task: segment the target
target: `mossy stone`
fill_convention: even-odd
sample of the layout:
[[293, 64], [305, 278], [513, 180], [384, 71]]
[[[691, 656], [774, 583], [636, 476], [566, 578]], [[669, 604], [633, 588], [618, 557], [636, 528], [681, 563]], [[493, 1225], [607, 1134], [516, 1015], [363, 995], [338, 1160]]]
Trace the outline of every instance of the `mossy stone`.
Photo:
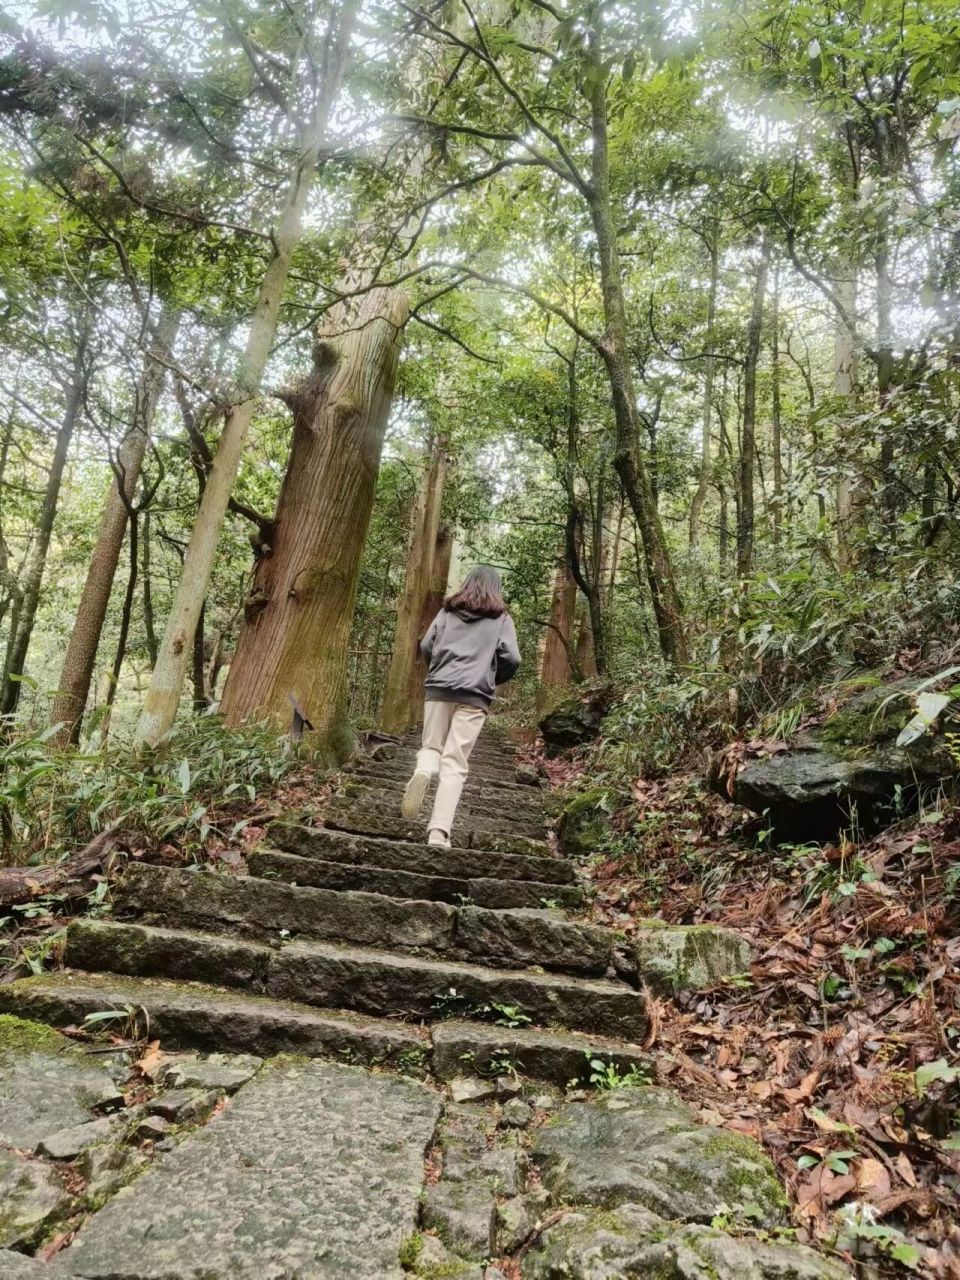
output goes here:
[[565, 855], [574, 857], [587, 856], [595, 852], [600, 845], [608, 829], [611, 806], [611, 792], [604, 788], [594, 788], [574, 795], [564, 805], [560, 814], [558, 826], [558, 841], [560, 849]]

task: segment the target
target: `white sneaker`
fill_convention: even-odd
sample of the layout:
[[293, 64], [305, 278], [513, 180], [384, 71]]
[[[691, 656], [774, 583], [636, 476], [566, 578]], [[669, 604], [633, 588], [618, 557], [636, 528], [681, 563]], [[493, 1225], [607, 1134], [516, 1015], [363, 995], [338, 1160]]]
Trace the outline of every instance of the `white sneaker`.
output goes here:
[[431, 780], [431, 775], [417, 770], [410, 779], [405, 789], [400, 808], [401, 816], [408, 820], [412, 820], [418, 817]]
[[438, 828], [430, 828], [428, 835], [427, 845], [438, 846], [447, 848], [451, 848], [451, 842], [443, 830]]

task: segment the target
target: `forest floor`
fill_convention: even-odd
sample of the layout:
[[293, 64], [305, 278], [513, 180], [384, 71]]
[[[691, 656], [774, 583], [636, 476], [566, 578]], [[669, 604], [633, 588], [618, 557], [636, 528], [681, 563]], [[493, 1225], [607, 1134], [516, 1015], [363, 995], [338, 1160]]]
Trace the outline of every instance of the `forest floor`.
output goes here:
[[[755, 949], [750, 978], [656, 1003], [656, 1029], [650, 1038], [660, 1077], [700, 1110], [701, 1118], [761, 1140], [785, 1181], [802, 1238], [844, 1248], [865, 1261], [865, 1273], [960, 1277], [960, 1135], [953, 1129], [960, 1043], [960, 875], [960, 809], [946, 804], [857, 845], [768, 848], [759, 823], [702, 787], [702, 770], [690, 770], [661, 781], [636, 780], [631, 807], [614, 815], [607, 843], [583, 868], [595, 887], [594, 919], [629, 931], [636, 920], [653, 914], [682, 925], [710, 922], [741, 930]], [[583, 773], [583, 763], [547, 759], [533, 746], [526, 753], [548, 773], [554, 786], [571, 787]]]

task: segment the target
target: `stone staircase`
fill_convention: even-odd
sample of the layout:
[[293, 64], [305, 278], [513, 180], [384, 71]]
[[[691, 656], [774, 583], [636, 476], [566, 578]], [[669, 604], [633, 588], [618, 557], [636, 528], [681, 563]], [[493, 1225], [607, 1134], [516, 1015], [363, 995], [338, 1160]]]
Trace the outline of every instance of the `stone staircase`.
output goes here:
[[[78, 918], [67, 931], [63, 970], [0, 987], [0, 1010], [62, 1027], [108, 1009], [139, 1011], [164, 1046], [272, 1054], [288, 1051], [433, 1072], [442, 1079], [504, 1063], [559, 1085], [589, 1074], [588, 1059], [600, 1055], [622, 1070], [642, 1061], [648, 1015], [644, 984], [662, 969], [662, 948], [634, 944], [616, 932], [571, 918], [584, 899], [573, 866], [552, 853], [544, 838], [544, 798], [536, 786], [519, 782], [512, 750], [491, 738], [479, 744], [450, 849], [425, 846], [422, 826], [399, 817], [399, 798], [416, 756], [413, 744], [385, 745], [350, 765], [315, 826], [284, 820], [269, 828], [269, 844], [250, 855], [246, 874], [131, 864], [115, 890], [112, 919]], [[743, 968], [741, 953], [727, 964]]]

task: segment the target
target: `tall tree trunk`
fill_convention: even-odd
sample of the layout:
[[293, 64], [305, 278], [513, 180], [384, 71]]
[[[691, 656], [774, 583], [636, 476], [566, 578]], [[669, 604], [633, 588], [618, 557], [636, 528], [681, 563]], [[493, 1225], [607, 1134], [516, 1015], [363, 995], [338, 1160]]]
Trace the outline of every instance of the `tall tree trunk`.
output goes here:
[[617, 437], [614, 464], [641, 533], [647, 576], [663, 657], [683, 666], [689, 658], [679, 589], [644, 460], [638, 446], [638, 417], [629, 352], [621, 271], [610, 190], [606, 89], [607, 78], [601, 45], [600, 9], [597, 5], [589, 40], [584, 89], [591, 108], [591, 180], [585, 193], [597, 242], [605, 324], [601, 350], [611, 389]]
[[775, 546], [779, 546], [784, 518], [784, 471], [782, 449], [782, 427], [779, 336], [779, 299], [780, 291], [779, 264], [774, 268], [774, 276], [771, 300], [771, 412], [773, 479], [773, 533]]
[[446, 468], [446, 456], [443, 441], [435, 438], [412, 513], [404, 585], [398, 604], [394, 646], [386, 681], [380, 719], [382, 728], [389, 733], [400, 733], [414, 725], [418, 709], [417, 684], [420, 630], [424, 603], [430, 591]]
[[58, 433], [37, 524], [35, 544], [25, 572], [15, 627], [12, 627], [5, 660], [2, 693], [0, 697], [0, 716], [11, 716], [15, 711], [19, 701], [26, 658], [38, 609], [43, 576], [66, 463], [83, 396], [89, 335], [90, 315], [85, 313], [79, 321], [76, 348], [68, 386], [63, 419]]
[[290, 723], [291, 698], [297, 700], [316, 731], [315, 749], [337, 755], [346, 745], [344, 707], [349, 641], [359, 568], [371, 512], [385, 427], [394, 389], [401, 337], [410, 310], [406, 295], [397, 290], [374, 287], [353, 304], [342, 303], [332, 310], [315, 347], [314, 371], [291, 397], [294, 419], [293, 445], [279, 499], [272, 552], [260, 561], [221, 704], [228, 723], [238, 724], [251, 715], [270, 717], [278, 726]]
[[575, 653], [577, 664], [584, 678], [593, 678], [599, 675], [594, 643], [594, 637], [591, 625], [589, 608], [585, 608], [581, 613]]
[[142, 546], [143, 612], [145, 635], [151, 670], [156, 663], [158, 654], [158, 644], [155, 631], [154, 613], [152, 593], [152, 547], [151, 543], [152, 525], [149, 509], [144, 514]]
[[[858, 358], [855, 338], [839, 313], [834, 320], [834, 394], [852, 407], [858, 384]], [[853, 567], [854, 497], [852, 486], [844, 465], [845, 457], [840, 463], [835, 492], [837, 524], [838, 564], [843, 571]], [[856, 315], [857, 297], [857, 279], [855, 271], [851, 270], [850, 277], [837, 282], [836, 291], [848, 316]]]
[[[137, 733], [138, 742], [155, 746], [170, 731], [176, 716], [197, 623], [206, 596], [220, 534], [257, 401], [257, 394], [277, 327], [279, 309], [294, 252], [302, 236], [304, 211], [347, 57], [356, 11], [356, 0], [345, 0], [328, 43], [328, 56], [308, 126], [304, 128], [276, 232], [272, 235], [273, 253], [262, 280], [245, 347], [238, 400], [227, 411], [215, 458], [184, 559], [183, 569], [145, 701]], [[344, 404], [340, 415], [349, 416], [349, 407]]]
[[[131, 425], [117, 452], [114, 478], [105, 500], [97, 536], [58, 683], [58, 691], [52, 705], [51, 722], [62, 726], [53, 738], [60, 747], [78, 742], [84, 708], [88, 697], [100, 638], [128, 522], [128, 508], [134, 499], [166, 371], [162, 360], [167, 359], [179, 325], [179, 311], [170, 304], [163, 309], [136, 388]], [[144, 555], [148, 555], [149, 528], [145, 526]], [[145, 596], [149, 590], [149, 576], [145, 582]]]
[[572, 646], [577, 597], [577, 585], [565, 560], [555, 569], [550, 614], [551, 627], [547, 627], [540, 667], [540, 700], [546, 697], [550, 688], [568, 682], [572, 675], [568, 654], [568, 646]]
[[719, 231], [715, 223], [709, 243], [711, 269], [705, 342], [705, 369], [701, 419], [701, 449], [700, 470], [697, 489], [691, 502], [689, 532], [689, 543], [691, 548], [698, 546], [702, 513], [709, 488], [711, 472], [711, 418], [715, 363], [712, 357], [716, 316], [719, 273]]
[[380, 662], [384, 620], [386, 615], [392, 569], [392, 561], [388, 559], [384, 567], [379, 600], [377, 608], [373, 643], [370, 649], [370, 667], [367, 685], [363, 691], [362, 706], [364, 713], [371, 714], [379, 709], [379, 700], [377, 692], [381, 686], [380, 675]]
[[199, 712], [205, 709], [207, 705], [205, 673], [205, 604], [201, 608], [193, 640], [192, 651], [192, 670], [191, 674], [193, 691], [193, 701], [194, 709]]
[[[893, 387], [894, 374], [892, 323], [893, 299], [893, 285], [889, 270], [889, 250], [887, 229], [885, 219], [881, 226], [875, 257], [877, 322], [876, 333], [878, 394], [880, 410], [886, 409]], [[881, 508], [885, 522], [890, 526], [896, 517], [897, 501], [893, 436], [890, 428], [881, 421], [885, 415], [881, 413], [880, 442]]]
[[139, 523], [139, 512], [133, 508], [129, 522], [129, 572], [121, 612], [120, 626], [111, 677], [105, 701], [105, 712], [100, 725], [101, 737], [101, 745], [105, 745], [108, 737], [113, 707], [115, 703], [129, 636], [137, 578], [139, 553], [138, 543]]
[[[437, 532], [427, 593], [421, 611], [418, 633], [418, 639], [424, 635], [433, 619], [439, 611], [448, 592], [454, 539], [453, 528], [442, 524]], [[416, 664], [413, 674], [413, 723], [417, 723], [422, 711], [424, 700], [424, 681], [427, 669], [417, 645]]]
[[754, 484], [756, 441], [756, 382], [761, 342], [766, 280], [771, 247], [770, 237], [764, 232], [754, 289], [750, 322], [748, 326], [744, 370], [741, 443], [739, 469], [739, 506], [737, 536], [737, 575], [742, 584], [749, 577], [753, 564], [755, 511]]

